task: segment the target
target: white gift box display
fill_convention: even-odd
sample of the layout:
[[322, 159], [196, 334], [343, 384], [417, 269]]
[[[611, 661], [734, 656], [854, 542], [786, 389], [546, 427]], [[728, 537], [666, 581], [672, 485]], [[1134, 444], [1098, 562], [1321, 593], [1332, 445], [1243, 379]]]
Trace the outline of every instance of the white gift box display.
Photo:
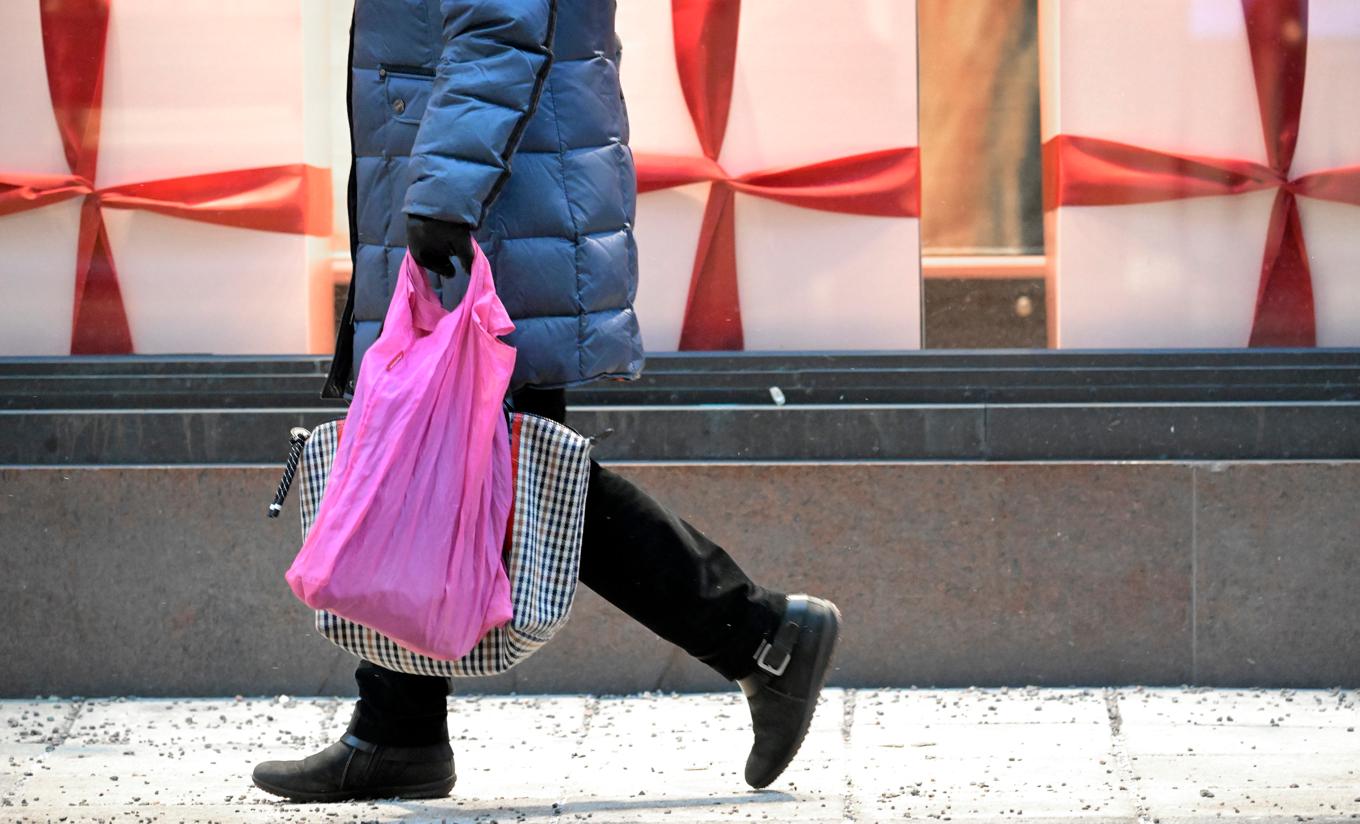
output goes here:
[[640, 184], [636, 221], [640, 274], [637, 308], [648, 350], [915, 349], [921, 346], [921, 312], [915, 0], [861, 0], [837, 5], [833, 26], [820, 0], [686, 0], [618, 4], [617, 25], [623, 45], [621, 76], [631, 124], [630, 141]]
[[1136, 347], [1360, 346], [1360, 110], [1354, 79], [1360, 76], [1360, 2], [1341, 0], [1040, 0], [1040, 26], [1047, 249], [1058, 345], [1075, 348]]
[[0, 138], [0, 355], [159, 353], [296, 353], [327, 350], [331, 340], [332, 291], [329, 255], [333, 188], [327, 162], [330, 152], [328, 5], [321, 0], [285, 3], [274, 0], [56, 0], [0, 3], [0, 69], [6, 78], [6, 126]]

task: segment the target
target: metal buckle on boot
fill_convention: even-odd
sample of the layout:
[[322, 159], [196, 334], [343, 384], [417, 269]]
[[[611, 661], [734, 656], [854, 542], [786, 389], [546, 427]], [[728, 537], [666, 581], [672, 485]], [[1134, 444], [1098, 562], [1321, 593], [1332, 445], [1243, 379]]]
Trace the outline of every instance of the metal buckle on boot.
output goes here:
[[757, 666], [775, 677], [781, 676], [786, 670], [791, 659], [791, 652], [780, 650], [783, 656], [782, 661], [776, 666], [770, 664], [767, 660], [768, 653], [776, 648], [768, 641], [762, 641], [755, 654]]
[[[754, 655], [758, 668], [775, 677], [781, 676], [789, 665], [794, 650], [798, 643], [803, 625], [806, 621], [808, 602], [806, 596], [791, 596], [788, 600], [786, 609], [781, 624], [771, 640], [762, 640]], [[771, 650], [783, 656], [777, 665], [768, 661]]]

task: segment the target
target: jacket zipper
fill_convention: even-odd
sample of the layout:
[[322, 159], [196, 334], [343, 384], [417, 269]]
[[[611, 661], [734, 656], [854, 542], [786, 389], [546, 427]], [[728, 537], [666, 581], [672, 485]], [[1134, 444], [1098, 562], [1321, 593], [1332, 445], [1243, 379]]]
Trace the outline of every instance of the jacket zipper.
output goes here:
[[434, 77], [436, 72], [433, 68], [429, 68], [418, 66], [395, 64], [385, 64], [379, 64], [379, 69], [380, 75], [390, 74], [430, 78]]

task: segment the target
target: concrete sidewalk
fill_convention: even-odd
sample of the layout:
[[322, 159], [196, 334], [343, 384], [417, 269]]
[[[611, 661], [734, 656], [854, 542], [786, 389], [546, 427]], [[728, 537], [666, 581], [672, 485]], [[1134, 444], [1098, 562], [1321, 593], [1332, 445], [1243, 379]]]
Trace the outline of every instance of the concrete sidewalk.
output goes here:
[[460, 780], [451, 798], [434, 802], [380, 802], [317, 806], [286, 804], [252, 787], [248, 774], [256, 761], [305, 754], [332, 742], [344, 728], [351, 702], [328, 698], [0, 701], [0, 821], [130, 821], [323, 822], [359, 821], [822, 822], [933, 821], [1173, 822], [1182, 821], [1360, 821], [1360, 691], [1137, 689], [829, 690], [798, 760], [769, 791], [751, 792], [740, 777], [749, 742], [749, 721], [741, 694], [451, 698], [449, 718]]

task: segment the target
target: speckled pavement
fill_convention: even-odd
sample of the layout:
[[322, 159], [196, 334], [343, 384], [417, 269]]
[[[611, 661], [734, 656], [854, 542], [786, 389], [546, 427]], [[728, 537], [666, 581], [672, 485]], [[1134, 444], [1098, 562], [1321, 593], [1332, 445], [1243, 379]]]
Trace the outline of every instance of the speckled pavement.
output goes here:
[[363, 821], [532, 822], [724, 822], [1035, 821], [1040, 822], [1357, 821], [1360, 812], [1360, 691], [1138, 689], [828, 690], [798, 760], [770, 790], [753, 792], [740, 780], [750, 734], [741, 694], [455, 698], [449, 702], [459, 781], [452, 797], [434, 802], [367, 802], [320, 806], [287, 804], [253, 788], [248, 774], [256, 761], [307, 754], [334, 740], [344, 728], [351, 702], [332, 698], [0, 701], [0, 821], [333, 822]]

